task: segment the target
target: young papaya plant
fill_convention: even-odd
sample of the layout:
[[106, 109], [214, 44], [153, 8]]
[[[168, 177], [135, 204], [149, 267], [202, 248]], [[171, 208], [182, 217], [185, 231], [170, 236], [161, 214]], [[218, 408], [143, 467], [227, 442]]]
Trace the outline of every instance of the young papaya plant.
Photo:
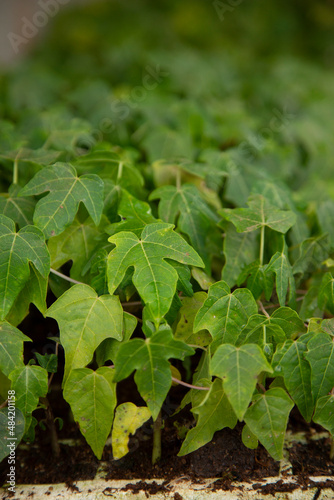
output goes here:
[[[147, 41], [135, 47], [120, 34], [121, 44], [115, 43], [117, 33], [102, 21], [106, 42], [92, 30], [72, 55], [68, 50], [78, 35], [72, 32], [50, 42], [23, 68], [9, 70], [0, 86], [0, 461], [12, 453], [8, 445], [12, 437], [14, 449], [22, 440], [33, 442], [36, 426], [45, 424], [55, 456], [59, 453], [52, 397], [56, 382], [78, 428], [98, 459], [102, 458], [107, 441], [111, 440], [113, 459], [118, 460], [131, 452], [131, 435], [144, 426], [152, 431], [152, 463], [158, 462], [163, 452], [164, 408], [178, 383], [184, 389], [173, 418], [186, 407], [192, 414], [191, 426], [183, 433], [179, 456], [188, 455], [212, 440], [218, 430], [240, 426], [244, 445], [254, 450], [260, 443], [274, 460], [281, 460], [290, 413], [294, 407], [309, 425], [316, 422], [334, 436], [334, 210], [332, 131], [333, 74], [314, 63], [292, 58], [267, 60], [268, 74], [263, 78], [263, 60], [256, 67], [259, 50], [244, 49], [253, 65], [242, 64], [237, 50], [224, 64], [217, 52], [215, 36], [207, 36], [207, 56], [188, 44], [196, 34], [192, 30], [167, 53], [165, 45], [152, 49], [146, 65]], [[32, 310], [58, 330], [44, 341], [52, 342], [54, 353], [42, 355], [33, 330], [26, 326]], [[132, 379], [138, 392], [132, 399], [120, 401], [118, 389]], [[138, 31], [148, 22], [137, 9], [135, 17]], [[80, 47], [86, 44], [97, 52], [91, 59]], [[177, 3], [170, 7], [175, 24], [179, 19]], [[148, 17], [155, 34], [160, 24]], [[65, 64], [66, 74], [59, 73], [59, 61]], [[110, 53], [110, 46], [119, 48], [119, 53]]]

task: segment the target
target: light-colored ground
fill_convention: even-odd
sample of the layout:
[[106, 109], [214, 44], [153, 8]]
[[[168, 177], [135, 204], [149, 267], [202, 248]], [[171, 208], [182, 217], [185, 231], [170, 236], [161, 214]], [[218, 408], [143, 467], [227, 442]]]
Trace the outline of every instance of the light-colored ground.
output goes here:
[[[17, 486], [15, 499], [33, 498], [33, 500], [52, 499], [60, 500], [70, 498], [77, 500], [103, 500], [107, 498], [117, 500], [150, 500], [172, 500], [179, 498], [176, 494], [180, 495], [183, 500], [282, 500], [312, 500], [319, 490], [318, 500], [333, 500], [334, 494], [330, 488], [320, 490], [316, 486], [306, 490], [296, 489], [291, 492], [278, 493], [274, 496], [269, 494], [264, 495], [250, 483], [237, 483], [233, 491], [212, 491], [213, 479], [194, 484], [186, 480], [173, 481], [165, 486], [165, 492], [147, 495], [148, 493], [142, 490], [135, 493], [123, 489], [128, 483], [135, 484], [137, 480], [108, 481], [101, 479], [92, 481], [80, 481], [75, 484], [78, 489], [70, 489], [64, 484], [55, 485]], [[290, 477], [283, 480], [284, 482], [298, 484], [297, 478]], [[280, 478], [268, 478], [264, 484], [278, 481]], [[315, 482], [327, 480], [324, 478], [312, 478]], [[8, 498], [6, 493], [2, 493], [2, 499]], [[162, 483], [162, 480], [154, 480], [158, 483]], [[148, 483], [154, 482], [151, 479]]]

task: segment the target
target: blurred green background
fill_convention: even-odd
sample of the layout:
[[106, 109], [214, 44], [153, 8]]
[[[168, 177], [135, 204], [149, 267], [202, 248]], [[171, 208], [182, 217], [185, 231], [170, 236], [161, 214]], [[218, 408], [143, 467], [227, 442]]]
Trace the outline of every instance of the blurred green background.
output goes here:
[[[246, 199], [253, 168], [261, 169], [300, 190], [302, 196], [315, 200], [321, 194], [334, 195], [334, 187], [330, 181], [333, 175], [333, 126], [332, 112], [334, 101], [334, 0], [280, 0], [231, 0], [213, 1], [195, 0], [125, 1], [115, 0], [87, 2], [82, 6], [68, 4], [60, 7], [58, 13], [32, 42], [30, 53], [3, 73], [0, 86], [0, 148], [12, 154], [21, 147], [61, 152], [62, 159], [70, 160], [98, 145], [107, 143], [124, 149], [133, 160], [145, 164], [182, 158], [191, 161], [222, 160], [221, 153], [241, 166], [243, 175], [238, 181], [244, 193], [240, 198], [240, 205]], [[5, 174], [3, 184], [10, 183]]]

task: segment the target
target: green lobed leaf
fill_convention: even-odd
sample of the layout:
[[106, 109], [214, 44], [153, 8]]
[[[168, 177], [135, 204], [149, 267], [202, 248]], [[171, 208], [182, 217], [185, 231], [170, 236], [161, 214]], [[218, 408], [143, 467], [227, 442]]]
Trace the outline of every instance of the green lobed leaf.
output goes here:
[[318, 317], [322, 315], [322, 311], [318, 306], [319, 286], [321, 286], [321, 281], [322, 280], [318, 281], [321, 276], [317, 275], [316, 278], [317, 283], [314, 283], [314, 279], [312, 277], [309, 281], [309, 288], [303, 298], [299, 312], [300, 317], [305, 321], [307, 321], [313, 317]]
[[25, 284], [23, 288], [17, 296], [12, 307], [6, 317], [6, 321], [14, 325], [20, 324], [29, 312], [29, 307], [32, 302], [43, 315], [44, 315], [47, 309], [46, 299], [48, 287], [48, 278], [43, 276], [35, 269], [33, 265], [29, 264], [30, 272], [30, 278]]
[[123, 457], [129, 452], [128, 443], [130, 435], [135, 433], [152, 415], [147, 407], [138, 407], [132, 403], [128, 402], [118, 406], [116, 409], [114, 422], [112, 432], [112, 439], [113, 457], [115, 461]]
[[54, 108], [41, 114], [45, 136], [47, 137], [45, 146], [51, 147], [59, 151], [64, 151], [72, 154], [76, 152], [77, 150], [78, 143], [82, 142], [90, 144], [95, 141], [95, 139], [92, 134], [93, 132], [93, 128], [91, 124], [81, 118], [68, 116], [68, 113], [62, 113], [62, 110], [54, 109]]
[[111, 235], [123, 231], [130, 231], [134, 233], [139, 237], [147, 224], [158, 222], [158, 221], [151, 213], [151, 209], [148, 203], [139, 200], [123, 189], [118, 209], [118, 213], [121, 218], [121, 221], [112, 224], [106, 228], [106, 232]]
[[124, 311], [123, 312], [123, 321], [122, 340], [120, 341], [116, 339], [111, 338], [107, 338], [97, 347], [96, 352], [96, 360], [99, 366], [103, 365], [106, 361], [110, 361], [114, 362], [117, 353], [121, 345], [127, 342], [131, 337], [137, 325], [137, 318], [134, 316]]
[[289, 289], [289, 303], [295, 303], [296, 294], [295, 283], [291, 265], [288, 259], [287, 252], [287, 247], [284, 242], [284, 249], [280, 252], [276, 252], [272, 257], [266, 269], [266, 274], [274, 273], [276, 276], [276, 290], [280, 306], [284, 306], [286, 301], [287, 294]]
[[177, 456], [183, 456], [196, 450], [207, 443], [211, 441], [215, 432], [226, 427], [234, 428], [237, 422], [236, 416], [230, 404], [223, 388], [221, 380], [215, 379], [205, 398], [199, 405], [192, 408], [192, 412], [197, 415], [198, 420], [196, 426], [188, 432], [179, 452]]
[[[210, 352], [210, 347], [208, 347], [202, 354], [200, 361], [193, 375], [192, 385], [200, 387], [206, 387], [210, 388], [212, 383], [211, 381], [212, 377], [210, 373], [210, 361], [211, 357]], [[177, 411], [182, 410], [187, 404], [191, 404], [193, 408], [197, 406], [205, 399], [206, 395], [206, 391], [192, 388], [186, 394], [182, 400], [180, 405]]]
[[36, 352], [35, 355], [40, 366], [45, 369], [48, 373], [57, 373], [58, 367], [58, 357], [57, 355], [52, 353], [50, 354], [41, 355], [40, 353]]
[[36, 365], [24, 365], [26, 366], [16, 368], [15, 370], [10, 373], [9, 378], [12, 382], [11, 390], [15, 390], [16, 402], [16, 408], [22, 411], [25, 418], [25, 431], [27, 431], [30, 425], [32, 412], [37, 408], [40, 397], [45, 397], [48, 390], [48, 372], [43, 368]]
[[274, 311], [269, 320], [280, 326], [285, 333], [287, 337], [294, 339], [297, 335], [306, 331], [306, 327], [296, 311], [288, 307], [280, 307]]
[[321, 321], [321, 329], [326, 333], [327, 333], [333, 337], [334, 335], [334, 318], [328, 318], [330, 319], [325, 319]]
[[276, 324], [275, 319], [269, 318], [263, 315], [255, 314], [250, 317], [246, 325], [243, 329], [238, 340], [238, 345], [245, 344], [251, 344], [251, 343], [259, 345], [267, 355], [269, 349], [270, 353], [273, 352], [273, 345], [283, 343], [286, 339], [286, 334], [280, 325]]
[[208, 297], [196, 315], [194, 323], [194, 332], [204, 329], [208, 330], [217, 344], [222, 343], [230, 343], [235, 344], [242, 329], [251, 315], [257, 313], [258, 307], [250, 291], [246, 289], [238, 289], [231, 293], [228, 286], [225, 282], [221, 281], [216, 283], [209, 288]]
[[91, 218], [87, 218], [83, 223], [76, 219], [59, 235], [52, 237], [48, 240], [48, 247], [51, 259], [51, 268], [58, 269], [68, 261], [72, 261], [70, 276], [74, 279], [81, 281], [85, 264], [88, 262], [98, 244], [106, 240], [106, 236], [101, 232], [101, 228], [96, 227]]
[[31, 149], [22, 147], [18, 149], [13, 151], [0, 152], [0, 158], [11, 160], [13, 162], [17, 161], [21, 171], [32, 166], [40, 167], [49, 165], [55, 162], [60, 155], [60, 153], [55, 151], [46, 150], [45, 148], [35, 149]]
[[254, 397], [254, 403], [248, 409], [245, 415], [244, 419], [251, 431], [259, 440], [269, 453], [275, 460], [281, 460], [283, 456], [283, 450], [284, 440], [289, 414], [294, 405], [285, 391], [281, 388], [276, 388], [270, 389], [263, 394], [259, 394]]
[[311, 273], [320, 267], [323, 262], [328, 256], [330, 251], [329, 240], [328, 234], [324, 234], [317, 237], [312, 237], [305, 240], [301, 243], [300, 248], [299, 256], [293, 266], [293, 273], [303, 275], [307, 273]]
[[330, 245], [333, 250], [334, 246], [334, 230], [333, 226], [334, 212], [334, 200], [327, 200], [321, 202], [317, 208], [317, 215], [322, 234], [329, 233]]
[[117, 213], [120, 200], [121, 199], [122, 189], [120, 186], [115, 184], [112, 180], [108, 178], [104, 178], [104, 201], [103, 212], [107, 217], [110, 222], [116, 221], [118, 217]]
[[246, 281], [247, 287], [252, 293], [255, 299], [259, 298], [263, 291], [267, 300], [270, 300], [272, 293], [274, 281], [271, 273], [266, 273], [267, 265], [261, 265], [259, 260], [256, 260], [244, 268], [238, 277], [237, 282], [239, 286]]
[[284, 379], [284, 383], [289, 393], [306, 421], [310, 422], [312, 417], [314, 406], [311, 389], [311, 367], [304, 355], [307, 350], [307, 343], [300, 340], [304, 337], [297, 341], [287, 340], [275, 354], [273, 359], [273, 363], [276, 373], [282, 372]]
[[159, 217], [168, 223], [176, 224], [181, 232], [188, 235], [191, 243], [194, 248], [202, 258], [206, 268], [210, 268], [210, 256], [204, 235], [209, 235], [211, 232], [216, 230], [215, 225], [218, 220], [217, 216], [204, 200], [202, 199], [201, 194], [197, 187], [191, 184], [184, 184], [178, 187], [169, 185], [160, 187], [151, 193], [149, 199], [151, 200], [160, 199], [159, 208]]
[[257, 251], [256, 235], [252, 232], [238, 233], [232, 223], [228, 223], [225, 221], [222, 223], [218, 224], [225, 229], [225, 234], [223, 247], [225, 259], [225, 263], [222, 272], [221, 278], [231, 287], [237, 284], [239, 274], [241, 269], [256, 260], [256, 249]]
[[[15, 408], [15, 416], [13, 421], [8, 418], [10, 414], [10, 418], [13, 414], [8, 412], [11, 411], [7, 408], [1, 408], [0, 411], [0, 463], [7, 456], [9, 455], [12, 450], [12, 445], [14, 445], [14, 449], [18, 446], [25, 432], [25, 421], [23, 413], [17, 408]], [[13, 422], [16, 426], [8, 428], [8, 422]], [[11, 438], [15, 438], [12, 441]]]
[[34, 214], [34, 224], [42, 230], [46, 238], [60, 234], [64, 229], [72, 223], [79, 206], [79, 202], [83, 202], [95, 224], [98, 225], [100, 220], [103, 208], [103, 195], [104, 185], [102, 180], [96, 174], [89, 174], [78, 177], [75, 169], [72, 165], [64, 163], [55, 163], [57, 164], [45, 168], [37, 173], [34, 177], [20, 192], [20, 196], [28, 196], [41, 194], [49, 191], [49, 194], [44, 197], [37, 202]]
[[55, 302], [51, 306], [47, 311], [46, 315], [55, 319], [58, 323], [60, 331], [60, 341], [65, 351], [65, 365], [64, 382], [72, 369], [85, 367], [92, 359], [95, 350], [102, 341], [107, 338], [114, 338], [118, 340], [122, 340], [123, 311], [118, 297], [115, 296], [105, 295], [98, 297], [95, 291], [87, 285], [78, 285], [73, 286], [67, 291]]
[[314, 422], [320, 425], [330, 432], [333, 437], [334, 435], [334, 395], [329, 395], [318, 398], [313, 419]]
[[1, 248], [0, 261], [0, 320], [5, 318], [13, 305], [16, 298], [30, 278], [30, 273], [29, 262], [31, 262], [42, 277], [47, 278], [50, 267], [50, 259], [43, 235], [39, 229], [33, 226], [26, 226], [16, 233], [14, 222], [6, 216], [0, 215], [0, 244]]
[[[307, 333], [318, 333], [323, 332], [323, 330], [321, 326], [322, 320], [323, 319], [319, 318], [313, 317], [314, 318], [310, 318], [309, 323], [308, 321]], [[328, 332], [327, 332], [325, 333], [330, 333]]]
[[245, 446], [250, 449], [256, 449], [258, 446], [258, 440], [256, 436], [254, 435], [246, 423], [243, 427], [242, 432], [242, 441]]
[[[192, 274], [189, 267], [174, 260], [169, 260], [165, 260], [177, 271], [178, 275], [177, 290], [178, 290], [188, 297], [192, 297], [194, 293], [192, 288], [191, 277]], [[198, 268], [193, 268], [192, 271], [195, 269], [202, 271]]]
[[291, 190], [290, 191], [289, 186], [277, 180], [265, 179], [261, 179], [256, 181], [252, 188], [252, 192], [255, 194], [259, 194], [263, 195], [266, 199], [272, 201], [274, 205], [280, 209], [290, 208], [292, 211], [295, 207]]
[[86, 174], [90, 174], [92, 172], [104, 178], [111, 179], [115, 184], [120, 186], [136, 196], [140, 191], [144, 183], [144, 181], [140, 171], [128, 162], [123, 160], [118, 154], [111, 151], [97, 149], [85, 155], [78, 157], [73, 163], [79, 172]]
[[90, 284], [97, 292], [100, 295], [108, 293], [108, 285], [107, 270], [108, 254], [112, 248], [111, 244], [107, 243], [107, 244], [97, 250], [91, 257], [87, 265], [89, 267], [89, 271], [92, 276], [91, 279]]
[[201, 269], [197, 268], [192, 268], [191, 273], [192, 277], [195, 279], [202, 289], [203, 290], [207, 290], [209, 289], [211, 285], [215, 283], [215, 280]]
[[63, 393], [65, 399], [70, 405], [75, 421], [79, 424], [80, 430], [96, 456], [100, 460], [102, 456], [103, 449], [111, 429], [114, 416], [114, 410], [116, 406], [116, 385], [113, 381], [113, 369], [106, 367], [102, 367], [95, 371], [85, 368], [76, 369], [72, 370], [65, 384]]
[[328, 272], [323, 276], [320, 288], [318, 291], [318, 305], [321, 310], [327, 310], [334, 314], [334, 279], [331, 273]]
[[11, 185], [8, 190], [8, 194], [0, 194], [0, 213], [12, 219], [18, 226], [20, 228], [33, 223], [33, 215], [36, 203], [36, 201], [31, 197], [19, 197], [18, 194], [21, 189], [19, 185]]
[[316, 403], [319, 398], [328, 394], [334, 386], [334, 345], [333, 338], [329, 335], [325, 333], [319, 333], [312, 336], [307, 345], [309, 351], [304, 354], [311, 367], [311, 374], [312, 394], [314, 403]]
[[264, 354], [260, 347], [254, 344], [249, 344], [238, 347], [228, 344], [220, 345], [211, 359], [211, 374], [220, 377], [223, 381], [223, 388], [234, 411], [239, 420], [242, 420], [253, 395], [256, 385], [258, 377], [262, 371], [272, 373], [273, 371]]
[[110, 252], [108, 259], [108, 280], [109, 292], [113, 294], [121, 282], [128, 268], [134, 266], [133, 282], [143, 300], [150, 310], [151, 315], [158, 324], [170, 308], [176, 289], [178, 275], [176, 271], [165, 259], [172, 259], [184, 264], [203, 267], [203, 263], [193, 248], [189, 246], [181, 236], [173, 231], [173, 225], [162, 223], [148, 224], [144, 229], [140, 239], [132, 232], [121, 232], [109, 238], [110, 242], [116, 245], [115, 249]]
[[15, 369], [24, 367], [23, 354], [23, 342], [31, 342], [31, 339], [25, 335], [19, 330], [4, 320], [3, 322], [0, 322], [0, 371], [8, 377], [13, 370]]
[[182, 301], [182, 306], [179, 311], [178, 316], [177, 324], [175, 328], [174, 336], [176, 340], [181, 340], [189, 344], [194, 344], [203, 347], [209, 345], [212, 339], [210, 334], [205, 330], [197, 331], [195, 334], [193, 330], [194, 320], [197, 312], [203, 304], [207, 297], [206, 292], [197, 292], [191, 297], [184, 297]]
[[267, 200], [264, 196], [255, 194], [249, 197], [248, 202], [249, 208], [223, 209], [217, 212], [222, 216], [234, 224], [238, 232], [250, 232], [265, 226], [269, 227], [274, 230], [283, 233], [285, 233], [292, 227], [296, 220], [295, 214], [289, 210], [282, 210], [278, 209]]
[[135, 379], [139, 392], [147, 404], [154, 420], [156, 420], [164, 400], [171, 386], [172, 381], [170, 367], [168, 360], [169, 358], [182, 359], [194, 353], [193, 349], [183, 342], [174, 339], [169, 327], [164, 327], [145, 340], [137, 338], [131, 340], [121, 345], [116, 355], [115, 362], [115, 372], [114, 381], [118, 382], [126, 378], [136, 369]]
[[274, 311], [274, 313], [268, 318], [263, 315], [256, 314], [250, 317], [247, 324], [243, 329], [238, 339], [238, 345], [250, 343], [255, 343], [259, 345], [270, 358], [277, 344], [283, 344], [288, 339], [294, 338], [299, 334], [305, 332], [305, 326], [303, 322], [295, 311], [287, 307], [281, 307]]

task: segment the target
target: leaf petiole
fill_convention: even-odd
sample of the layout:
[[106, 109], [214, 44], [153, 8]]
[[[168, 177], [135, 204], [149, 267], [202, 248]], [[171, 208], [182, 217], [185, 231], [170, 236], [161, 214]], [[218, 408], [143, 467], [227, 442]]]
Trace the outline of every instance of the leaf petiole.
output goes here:
[[264, 245], [265, 231], [265, 227], [263, 224], [261, 227], [260, 244], [260, 257], [259, 255], [260, 262], [260, 266], [264, 265], [263, 264], [264, 250]]

